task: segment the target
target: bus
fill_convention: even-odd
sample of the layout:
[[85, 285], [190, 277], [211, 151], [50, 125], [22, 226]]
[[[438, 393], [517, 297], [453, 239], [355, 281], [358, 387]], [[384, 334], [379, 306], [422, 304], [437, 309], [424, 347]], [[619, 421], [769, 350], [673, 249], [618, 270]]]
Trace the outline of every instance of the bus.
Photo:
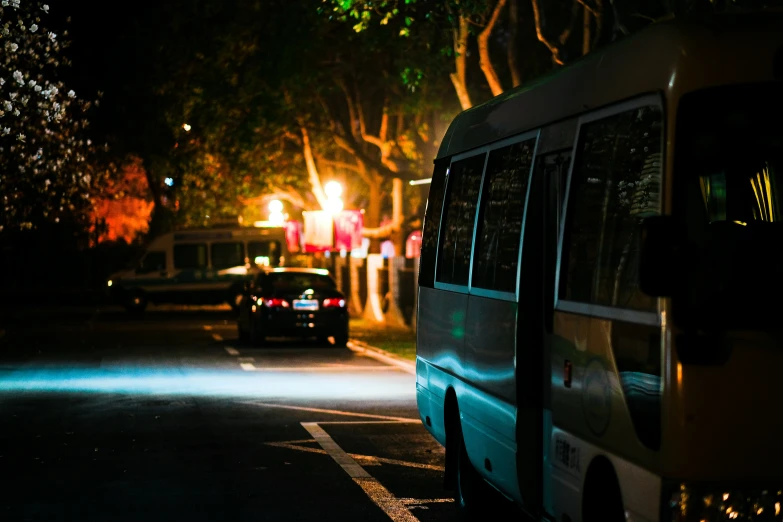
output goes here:
[[783, 203], [783, 25], [780, 16], [745, 14], [659, 22], [533, 84], [516, 88], [458, 115], [448, 128], [437, 155], [425, 214], [419, 271], [416, 374], [417, 404], [422, 424], [445, 449], [445, 485], [466, 517], [479, 516], [503, 496], [537, 519], [561, 522], [783, 520], [783, 422], [778, 364], [783, 364], [780, 304]]
[[141, 258], [128, 269], [112, 275], [107, 283], [111, 298], [132, 312], [142, 312], [149, 303], [160, 304], [164, 303], [206, 305], [228, 303], [234, 311], [238, 310], [245, 282], [250, 281], [262, 266], [285, 266], [291, 256], [288, 251], [284, 227], [242, 227], [230, 226], [174, 231], [157, 237], [149, 244]]

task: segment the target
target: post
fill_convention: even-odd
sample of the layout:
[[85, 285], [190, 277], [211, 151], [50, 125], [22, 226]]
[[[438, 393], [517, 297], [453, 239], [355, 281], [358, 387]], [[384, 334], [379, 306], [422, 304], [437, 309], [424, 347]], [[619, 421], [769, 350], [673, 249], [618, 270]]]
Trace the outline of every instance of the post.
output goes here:
[[383, 266], [383, 257], [379, 254], [369, 254], [366, 259], [367, 281], [367, 302], [364, 311], [364, 317], [369, 321], [379, 323], [383, 323], [385, 319], [383, 312], [379, 294], [379, 286], [378, 269]]
[[364, 259], [351, 257], [349, 258], [350, 266], [350, 276], [351, 280], [350, 287], [351, 293], [349, 303], [349, 314], [354, 317], [361, 316], [364, 308], [360, 292], [361, 285], [360, 278], [361, 278], [360, 271], [364, 269]]
[[403, 328], [408, 328], [399, 306], [400, 300], [400, 279], [399, 274], [405, 267], [406, 258], [403, 256], [395, 256], [389, 260], [389, 305], [385, 315], [387, 325]]

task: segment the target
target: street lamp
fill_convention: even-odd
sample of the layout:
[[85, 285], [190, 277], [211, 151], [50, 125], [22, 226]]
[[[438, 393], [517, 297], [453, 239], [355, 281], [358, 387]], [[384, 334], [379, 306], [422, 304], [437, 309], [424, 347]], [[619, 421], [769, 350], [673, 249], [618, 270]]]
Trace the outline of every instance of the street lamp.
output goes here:
[[269, 204], [269, 212], [270, 210], [269, 219], [270, 223], [276, 226], [281, 226], [284, 222], [285, 219], [282, 212], [283, 208], [283, 203], [279, 200], [272, 200]]
[[191, 125], [184, 123], [182, 126], [183, 129], [187, 132], [189, 132], [191, 129]]
[[324, 191], [327, 197], [326, 210], [333, 214], [339, 213], [343, 208], [343, 202], [340, 196], [343, 190], [342, 186], [339, 182], [331, 181], [324, 185]]

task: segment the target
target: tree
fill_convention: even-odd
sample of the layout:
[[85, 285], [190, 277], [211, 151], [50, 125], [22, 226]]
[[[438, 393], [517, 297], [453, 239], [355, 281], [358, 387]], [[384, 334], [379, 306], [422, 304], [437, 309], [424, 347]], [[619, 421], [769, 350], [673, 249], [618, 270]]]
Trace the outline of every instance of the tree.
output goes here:
[[110, 166], [101, 159], [101, 151], [87, 136], [87, 115], [92, 103], [79, 99], [74, 91], [67, 88], [61, 80], [61, 74], [68, 61], [64, 54], [67, 43], [61, 36], [45, 29], [43, 20], [49, 12], [49, 5], [18, 0], [1, 0], [0, 5], [0, 30], [2, 35], [3, 57], [0, 61], [0, 195], [0, 230], [29, 229], [47, 221], [58, 222], [63, 218], [82, 220], [89, 212], [92, 197], [101, 190], [103, 180], [111, 171]]
[[153, 204], [142, 162], [140, 158], [131, 158], [120, 170], [120, 175], [113, 179], [108, 180], [107, 186], [101, 195], [94, 199], [91, 222], [92, 226], [91, 230], [94, 243], [122, 240], [129, 244], [148, 231], [150, 218], [153, 208]]

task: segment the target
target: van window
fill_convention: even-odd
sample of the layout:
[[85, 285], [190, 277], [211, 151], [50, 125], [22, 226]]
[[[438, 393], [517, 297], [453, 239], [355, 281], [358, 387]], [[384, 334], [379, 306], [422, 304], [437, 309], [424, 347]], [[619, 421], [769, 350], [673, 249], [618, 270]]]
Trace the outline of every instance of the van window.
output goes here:
[[166, 270], [166, 251], [149, 251], [142, 259], [136, 271], [137, 274], [144, 274]]
[[449, 159], [435, 161], [435, 165], [426, 206], [423, 228], [419, 272], [419, 286], [433, 287], [438, 236], [445, 189], [446, 172], [449, 164]]
[[486, 154], [480, 154], [453, 163], [447, 174], [447, 191], [442, 223], [438, 257], [437, 282], [459, 285], [468, 285], [471, 250], [479, 191]]
[[216, 269], [224, 269], [244, 265], [245, 261], [243, 244], [239, 242], [233, 242], [231, 243], [212, 243], [211, 248], [211, 257], [212, 267]]
[[641, 107], [581, 125], [570, 191], [563, 259], [567, 261], [561, 295], [563, 299], [608, 306], [648, 311], [655, 311], [656, 300], [639, 291], [637, 281], [639, 232], [642, 218], [659, 213], [661, 176], [662, 114], [659, 107]]
[[180, 244], [174, 246], [174, 266], [178, 269], [195, 269], [206, 268], [207, 264], [207, 245], [203, 244]]
[[483, 184], [481, 205], [476, 236], [473, 273], [471, 286], [506, 292], [515, 292], [516, 288], [520, 240], [526, 195], [536, 139], [523, 141], [490, 152]]

